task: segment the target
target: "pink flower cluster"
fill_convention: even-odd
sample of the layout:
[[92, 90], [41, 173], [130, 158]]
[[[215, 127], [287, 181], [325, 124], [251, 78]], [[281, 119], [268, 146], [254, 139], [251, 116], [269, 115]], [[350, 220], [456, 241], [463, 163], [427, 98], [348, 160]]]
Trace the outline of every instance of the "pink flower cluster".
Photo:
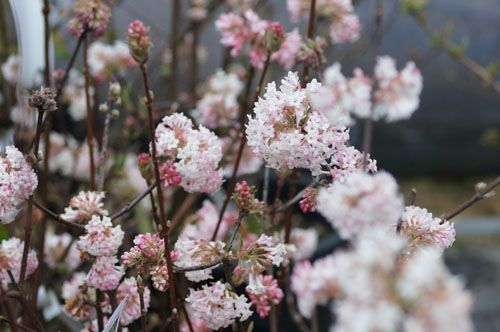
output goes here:
[[313, 176], [329, 173], [330, 165], [335, 157], [335, 153], [343, 147], [349, 136], [343, 125], [337, 124], [328, 124], [327, 119], [320, 113], [311, 108], [310, 101], [310, 96], [318, 91], [321, 85], [315, 80], [307, 84], [306, 88], [301, 88], [297, 73], [290, 72], [283, 80], [279, 92], [274, 82], [268, 84], [264, 98], [260, 98], [254, 109], [255, 117], [249, 117], [246, 133], [249, 146], [255, 154], [265, 159], [269, 167], [276, 169], [284, 167], [289, 169], [298, 168], [306, 168], [310, 170]]
[[163, 163], [160, 169], [160, 179], [165, 182], [163, 184], [166, 189], [170, 186], [179, 184], [183, 181], [176, 169], [174, 164], [173, 164], [172, 160], [167, 160], [167, 161]]
[[388, 231], [397, 224], [398, 220], [402, 213], [403, 209], [403, 200], [401, 196], [398, 192], [398, 187], [394, 178], [389, 174], [385, 172], [380, 172], [374, 175], [358, 172], [347, 177], [344, 182], [334, 182], [330, 187], [321, 189], [318, 196], [318, 210], [331, 224], [339, 233], [343, 238], [352, 239], [366, 231], [370, 231], [374, 228], [380, 227]]
[[[358, 16], [354, 14], [354, 8], [351, 0], [318, 0], [316, 6], [316, 12], [319, 17], [325, 18], [331, 21], [329, 30], [331, 39], [333, 43], [342, 43], [353, 42], [359, 39], [361, 27]], [[287, 0], [287, 7], [292, 20], [299, 20], [300, 18], [307, 17], [309, 13], [311, 4], [311, 0]]]
[[119, 284], [121, 279], [125, 273], [123, 266], [119, 265], [115, 265], [118, 263], [118, 258], [115, 256], [102, 256], [96, 257], [88, 274], [85, 279], [88, 286], [93, 287], [100, 290], [105, 291], [113, 290], [117, 288]]
[[85, 192], [81, 191], [78, 195], [72, 198], [69, 203], [69, 207], [66, 207], [64, 213], [59, 216], [63, 219], [67, 221], [74, 222], [83, 223], [89, 220], [95, 216], [108, 216], [108, 211], [104, 207], [103, 201], [105, 197], [105, 192], [99, 192], [91, 191]]
[[247, 292], [249, 295], [252, 302], [256, 306], [256, 310], [261, 318], [266, 318], [271, 310], [271, 305], [274, 304], [276, 305], [280, 303], [283, 297], [283, 292], [278, 286], [277, 280], [272, 277], [274, 276], [266, 275], [258, 275], [259, 282], [263, 285], [265, 291], [259, 292], [252, 292], [252, 290], [247, 288]]
[[250, 213], [256, 213], [260, 212], [265, 207], [265, 203], [258, 200], [255, 196], [255, 187], [249, 187], [246, 181], [241, 182], [236, 184], [232, 198], [236, 201], [236, 204], [240, 210], [249, 212]]
[[[213, 233], [214, 233], [219, 217], [219, 211], [215, 205], [207, 199], [203, 201], [202, 206], [189, 220], [182, 231], [180, 237], [186, 238], [192, 240], [200, 239], [201, 240], [210, 240]], [[238, 212], [234, 211], [226, 211], [223, 216], [219, 229], [216, 240], [221, 240], [226, 234], [230, 226], [234, 225], [238, 217]]]
[[382, 119], [391, 122], [410, 118], [419, 105], [419, 98], [422, 88], [422, 76], [413, 62], [409, 62], [401, 72], [397, 72], [395, 60], [388, 56], [382, 56], [377, 59], [375, 70], [375, 75], [377, 90], [372, 94], [373, 81], [362, 73], [361, 69], [355, 68], [353, 78], [346, 78], [341, 72], [341, 67], [339, 63], [335, 63], [324, 72], [324, 84], [312, 98], [312, 105], [324, 114], [331, 121], [338, 122], [340, 118], [342, 123], [349, 125], [353, 124], [352, 115], [362, 118], [372, 117], [377, 120]]
[[300, 207], [304, 213], [311, 212], [315, 212], [316, 210], [316, 202], [318, 191], [318, 189], [314, 188], [306, 188], [301, 200], [299, 202]]
[[237, 319], [244, 321], [252, 315], [252, 311], [250, 310], [251, 304], [247, 302], [247, 298], [243, 295], [239, 296], [230, 289], [229, 285], [218, 281], [212, 285], [203, 285], [201, 289], [197, 290], [191, 289], [189, 295], [185, 301], [189, 303], [195, 318], [203, 320], [208, 328], [215, 330], [229, 326]]
[[77, 248], [76, 243], [72, 242], [72, 237], [70, 233], [55, 234], [52, 232], [47, 232], [46, 235], [44, 251], [44, 261], [51, 269], [55, 269], [60, 266], [71, 271], [75, 270], [81, 263], [80, 253]]
[[37, 177], [31, 166], [26, 160], [23, 154], [15, 146], [6, 146], [5, 157], [0, 157], [0, 223], [5, 224], [12, 222], [19, 212], [17, 206], [30, 197], [36, 188], [38, 183]]
[[[177, 257], [175, 265], [181, 268], [197, 266], [198, 265], [211, 263], [220, 257], [220, 255], [224, 254], [224, 243], [220, 241], [192, 240], [180, 237], [175, 244], [175, 250]], [[209, 268], [185, 273], [187, 279], [194, 282], [198, 282], [212, 278], [211, 271], [219, 265], [215, 265]]]
[[104, 43], [97, 41], [91, 44], [88, 50], [88, 64], [91, 75], [98, 83], [108, 81], [114, 78], [118, 75], [123, 75], [128, 68], [132, 68], [137, 66], [137, 64], [130, 54], [127, 44], [120, 40], [117, 40], [113, 45]]
[[279, 64], [289, 69], [295, 63], [295, 53], [299, 50], [301, 43], [301, 39], [297, 29], [285, 35], [283, 28], [279, 23], [263, 20], [260, 19], [256, 13], [249, 9], [244, 12], [242, 16], [231, 13], [226, 13], [221, 15], [215, 24], [217, 29], [222, 35], [221, 43], [226, 46], [231, 47], [231, 56], [235, 57], [241, 52], [245, 43], [249, 43], [249, 49], [248, 54], [251, 65], [262, 71], [266, 59], [269, 54], [273, 53], [275, 54], [272, 60], [276, 60]]
[[215, 74], [209, 77], [205, 85], [203, 97], [196, 103], [196, 109], [192, 112], [197, 122], [211, 129], [215, 129], [218, 127], [231, 127], [234, 120], [238, 118], [239, 112], [239, 108], [238, 97], [243, 89], [243, 83], [236, 73], [232, 72], [226, 72], [219, 68]]
[[[117, 302], [120, 303], [128, 295], [121, 317], [121, 325], [127, 326], [135, 320], [141, 317], [140, 297], [136, 279], [131, 277], [123, 280], [117, 289]], [[144, 286], [143, 296], [144, 298], [144, 305], [146, 312], [148, 309], [150, 304], [151, 294], [149, 288]]]
[[159, 156], [165, 157], [175, 160], [174, 165], [182, 180], [180, 184], [187, 192], [201, 192], [212, 193], [220, 189], [223, 181], [223, 173], [222, 169], [217, 169], [219, 162], [222, 157], [222, 149], [216, 135], [200, 124], [199, 129], [194, 129], [192, 121], [182, 114], [176, 113], [165, 117], [156, 129], [156, 136], [158, 152]]
[[120, 245], [121, 245], [124, 237], [124, 231], [122, 230], [120, 224], [114, 227], [109, 217], [94, 215], [87, 225], [85, 226], [86, 234], [81, 236], [80, 237], [77, 243], [79, 249], [84, 253], [94, 256], [112, 256], [116, 254]]
[[143, 23], [139, 20], [133, 20], [128, 27], [128, 39], [127, 39], [130, 51], [131, 56], [139, 63], [143, 63], [147, 61], [150, 55], [150, 49], [152, 45], [149, 36], [149, 28], [146, 28]]
[[404, 211], [401, 218], [401, 234], [407, 239], [409, 248], [412, 248], [424, 246], [433, 246], [437, 248], [441, 251], [451, 246], [454, 242], [456, 233], [454, 228], [454, 224], [446, 220], [443, 221], [439, 218], [435, 217], [425, 209], [415, 206], [407, 206]]
[[[7, 240], [3, 240], [0, 245], [0, 287], [7, 288], [11, 281], [7, 271], [8, 269], [13, 274], [14, 279], [18, 284], [20, 281], [21, 263], [23, 254], [24, 242], [17, 238], [13, 237]], [[25, 279], [27, 278], [35, 271], [38, 266], [38, 262], [36, 253], [34, 250], [30, 250], [28, 254], [26, 273]]]
[[68, 23], [67, 27], [70, 34], [77, 38], [81, 36], [85, 29], [88, 29], [92, 33], [95, 38], [101, 37], [104, 33], [108, 25], [111, 18], [111, 11], [109, 7], [99, 0], [79, 0], [74, 5], [73, 11], [75, 16]]
[[[153, 282], [153, 286], [160, 291], [166, 290], [168, 286], [168, 272], [166, 262], [164, 243], [163, 239], [160, 238], [158, 234], [153, 234], [148, 233], [137, 235], [134, 239], [135, 246], [121, 256], [123, 264], [129, 267], [136, 266], [136, 267], [141, 275], [149, 272]], [[171, 253], [172, 261], [177, 261], [177, 252], [172, 251]]]

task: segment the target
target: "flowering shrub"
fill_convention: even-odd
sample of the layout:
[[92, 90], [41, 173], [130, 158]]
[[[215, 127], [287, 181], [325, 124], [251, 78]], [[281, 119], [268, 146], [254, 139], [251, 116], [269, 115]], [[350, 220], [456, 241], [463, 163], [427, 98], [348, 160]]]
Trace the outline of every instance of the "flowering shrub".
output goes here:
[[[287, 16], [298, 25], [286, 32], [281, 22], [269, 21], [254, 0], [224, 1], [226, 10], [212, 22], [227, 54], [222, 68], [213, 68], [203, 84], [197, 84], [200, 28], [217, 12], [218, 2], [195, 0], [186, 5], [174, 0], [172, 38], [168, 48], [153, 34], [161, 30], [134, 19], [112, 44], [96, 39], [115, 39], [110, 27], [112, 8], [100, 0], [79, 0], [63, 13], [69, 33], [78, 40], [65, 70], [51, 68], [49, 47], [42, 53], [47, 64], [44, 85], [32, 90], [20, 85], [21, 57], [12, 53], [2, 65], [2, 77], [13, 92], [5, 122], [12, 126], [0, 134], [0, 143], [14, 141], [0, 158], [0, 220], [8, 237], [0, 243], [0, 299], [2, 303], [2, 322], [14, 330], [53, 330], [53, 316], [66, 315], [61, 324], [73, 318], [86, 331], [100, 331], [115, 324], [123, 331], [169, 330], [205, 332], [229, 327], [238, 332], [252, 331], [267, 316], [274, 332], [286, 328], [284, 309], [304, 331], [316, 325], [319, 306], [330, 307], [330, 332], [424, 332], [471, 331], [471, 296], [460, 279], [449, 273], [440, 255], [455, 242], [456, 231], [451, 219], [478, 200], [487, 197], [500, 180], [479, 187], [472, 198], [450, 214], [437, 217], [424, 208], [405, 202], [396, 180], [370, 154], [372, 122], [382, 120], [390, 124], [410, 118], [418, 108], [423, 85], [422, 75], [414, 62], [408, 61], [399, 71], [395, 58], [378, 54], [382, 32], [383, 1], [377, 1], [373, 61], [367, 69], [355, 68], [351, 77], [343, 75], [341, 62], [333, 62], [329, 48], [332, 44], [355, 43], [364, 34], [352, 0], [286, 0]], [[348, 245], [318, 257], [317, 247], [324, 248], [328, 230], [340, 236]], [[315, 211], [327, 221], [321, 229], [305, 218], [301, 226], [293, 212], [301, 210], [308, 219]], [[357, 122], [365, 125], [363, 146], [353, 146], [350, 130]], [[171, 55], [168, 63], [158, 66], [156, 49]], [[50, 45], [49, 6], [41, 13], [47, 21], [46, 45]], [[184, 14], [191, 21], [184, 34], [178, 31]], [[180, 64], [188, 61], [186, 76], [179, 76]], [[301, 36], [299, 22], [307, 23], [307, 33]], [[311, 180], [305, 187], [297, 179]]]

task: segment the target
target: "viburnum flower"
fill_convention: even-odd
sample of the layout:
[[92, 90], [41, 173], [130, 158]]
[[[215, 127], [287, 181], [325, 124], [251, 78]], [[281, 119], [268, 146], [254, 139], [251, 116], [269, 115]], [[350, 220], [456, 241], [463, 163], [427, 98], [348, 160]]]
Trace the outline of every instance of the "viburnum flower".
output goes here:
[[[359, 39], [361, 27], [359, 19], [354, 13], [354, 8], [351, 0], [318, 0], [316, 4], [316, 12], [319, 17], [328, 19], [331, 21], [330, 28], [330, 36], [333, 43], [342, 43], [353, 42]], [[290, 14], [292, 20], [296, 21], [303, 17], [307, 17], [310, 10], [311, 0], [287, 0], [287, 8]]]
[[[186, 267], [191, 267], [203, 264], [210, 264], [224, 254], [224, 249], [225, 245], [222, 241], [191, 240], [180, 237], [175, 244], [175, 250], [177, 254], [177, 259], [175, 265], [181, 268]], [[186, 278], [191, 281], [197, 282], [213, 278], [212, 277], [211, 271], [218, 266], [218, 264], [209, 268], [185, 273]]]
[[375, 68], [375, 77], [378, 83], [378, 89], [374, 95], [374, 108], [373, 112], [376, 119], [384, 118], [387, 122], [391, 122], [410, 118], [413, 113], [419, 106], [419, 97], [422, 90], [423, 83], [423, 79], [418, 69], [413, 62], [410, 62], [398, 73], [395, 60], [388, 56], [380, 56], [377, 60]]
[[311, 212], [315, 212], [316, 210], [315, 205], [316, 207], [316, 200], [318, 192], [318, 189], [314, 188], [306, 188], [301, 200], [299, 202], [300, 207], [304, 213]]
[[305, 42], [301, 43], [299, 50], [296, 52], [295, 56], [296, 62], [302, 64], [302, 65], [311, 67], [317, 70], [321, 68], [327, 61], [325, 56], [324, 51], [327, 46], [326, 40], [323, 38], [318, 36], [313, 40], [308, 38]]
[[226, 72], [221, 69], [217, 69], [216, 73], [208, 78], [204, 87], [204, 93], [201, 99], [197, 102], [195, 110], [191, 113], [197, 122], [211, 129], [215, 129], [218, 127], [232, 127], [234, 120], [238, 119], [239, 109], [238, 97], [243, 90], [244, 84], [235, 72]]
[[232, 197], [236, 202], [236, 204], [240, 210], [246, 211], [251, 214], [256, 213], [262, 212], [262, 210], [265, 206], [265, 203], [258, 200], [255, 196], [255, 190], [256, 192], [255, 186], [249, 187], [246, 181], [241, 182], [236, 184]]
[[321, 85], [315, 80], [307, 84], [306, 88], [301, 87], [297, 73], [289, 72], [278, 91], [274, 82], [268, 84], [266, 94], [255, 104], [254, 117], [249, 116], [246, 133], [249, 146], [255, 154], [265, 159], [269, 167], [279, 170], [283, 167], [290, 169], [297, 168], [308, 168], [316, 176], [329, 173], [328, 168], [335, 158], [335, 154], [345, 143], [349, 136], [343, 125], [339, 124], [329, 124], [323, 115], [310, 106], [310, 96], [317, 92]]
[[81, 236], [80, 237], [77, 243], [78, 247], [83, 253], [87, 253], [93, 256], [112, 256], [116, 254], [119, 247], [122, 243], [124, 236], [124, 232], [119, 224], [114, 228], [110, 218], [105, 216], [101, 217], [94, 215], [87, 225], [85, 226], [86, 234]]
[[316, 306], [322, 304], [326, 304], [330, 299], [335, 298], [339, 295], [339, 289], [337, 283], [337, 276], [338, 272], [335, 265], [335, 257], [331, 255], [323, 258], [319, 259], [313, 264], [309, 261], [305, 260], [295, 266], [291, 278], [291, 289], [297, 297], [297, 304], [300, 312], [305, 318], [310, 318]]
[[299, 228], [293, 228], [291, 232], [290, 243], [294, 245], [298, 250], [294, 253], [293, 258], [295, 261], [299, 261], [310, 258], [314, 253], [317, 247], [318, 241], [318, 232], [315, 228], [311, 228], [307, 229]]
[[156, 133], [157, 147], [159, 156], [170, 158], [175, 160], [174, 165], [182, 180], [180, 184], [187, 192], [201, 192], [212, 193], [220, 189], [223, 181], [223, 173], [222, 169], [217, 169], [219, 162], [222, 157], [222, 150], [216, 135], [200, 124], [199, 129], [194, 129], [192, 121], [180, 113], [176, 113], [165, 117], [156, 129]]
[[5, 224], [12, 222], [19, 212], [17, 206], [30, 197], [36, 188], [38, 183], [37, 177], [31, 166], [26, 160], [23, 154], [15, 146], [6, 146], [5, 151], [5, 156], [0, 158], [0, 223]]
[[[85, 82], [85, 78], [82, 73], [75, 69], [71, 69], [66, 83], [63, 88], [62, 93], [59, 99], [60, 103], [67, 105], [69, 105], [68, 112], [71, 117], [74, 121], [80, 121], [86, 119], [86, 98], [84, 86]], [[89, 86], [89, 91], [91, 106], [93, 105], [94, 88]]]
[[78, 195], [72, 198], [69, 203], [69, 207], [65, 208], [65, 212], [59, 216], [66, 221], [82, 223], [89, 220], [95, 216], [108, 216], [108, 211], [104, 207], [103, 201], [105, 197], [105, 193], [103, 192], [90, 191], [86, 192], [81, 191]]
[[3, 79], [7, 82], [12, 86], [16, 84], [18, 79], [18, 74], [20, 66], [20, 57], [16, 54], [11, 54], [7, 59], [1, 66], [2, 75]]
[[267, 317], [271, 309], [272, 304], [276, 305], [280, 303], [283, 297], [283, 291], [278, 287], [278, 283], [276, 279], [269, 275], [258, 275], [260, 282], [264, 287], [264, 291], [260, 292], [254, 292], [247, 287], [246, 291], [249, 295], [252, 302], [256, 307], [256, 310], [261, 318]]
[[229, 289], [228, 285], [218, 281], [210, 286], [204, 285], [198, 290], [190, 289], [189, 295], [185, 301], [189, 303], [195, 318], [203, 320], [208, 328], [215, 330], [229, 326], [237, 319], [244, 321], [252, 315], [252, 311], [250, 310], [251, 304], [247, 302], [247, 298], [243, 295], [238, 295]]
[[[182, 231], [180, 237], [186, 238], [192, 240], [210, 240], [212, 235], [214, 232], [218, 222], [219, 216], [219, 209], [209, 200], [207, 199], [203, 201], [202, 206], [194, 215], [189, 218]], [[230, 226], [234, 225], [236, 223], [238, 216], [238, 212], [234, 211], [226, 211], [224, 214], [218, 231], [216, 240], [221, 240], [226, 234]]]
[[98, 83], [108, 81], [117, 75], [123, 75], [128, 68], [132, 68], [137, 66], [137, 63], [130, 54], [127, 44], [120, 40], [116, 40], [113, 45], [109, 44], [105, 44], [99, 41], [93, 42], [88, 49], [88, 64], [90, 73], [92, 76]]
[[[117, 290], [117, 302], [119, 303], [128, 295], [121, 317], [121, 324], [125, 326], [128, 325], [141, 316], [140, 296], [138, 290], [137, 282], [135, 278], [131, 277], [132, 278], [127, 278], [122, 281]], [[149, 288], [144, 286], [143, 299], [144, 297], [144, 306], [147, 313], [150, 303], [150, 292]]]
[[62, 298], [65, 300], [65, 305], [64, 310], [72, 317], [77, 319], [86, 318], [90, 316], [94, 309], [88, 304], [87, 297], [87, 287], [85, 284], [85, 280], [86, 274], [82, 272], [78, 272], [73, 274], [70, 281], [65, 281], [62, 286], [61, 293]]
[[152, 161], [150, 155], [147, 153], [142, 153], [137, 156], [137, 164], [142, 177], [147, 181], [151, 182], [155, 175], [154, 174], [154, 170]]
[[403, 211], [403, 200], [401, 196], [398, 192], [398, 187], [394, 178], [388, 173], [384, 172], [380, 172], [374, 175], [359, 172], [349, 175], [344, 182], [335, 182], [329, 187], [325, 189], [321, 189], [318, 196], [318, 202], [317, 206], [318, 210], [331, 224], [342, 237], [348, 239], [354, 238], [360, 234], [368, 230], [379, 227], [389, 230], [396, 224]]
[[254, 11], [248, 9], [244, 11], [242, 16], [231, 13], [223, 13], [214, 24], [222, 36], [221, 43], [226, 46], [231, 48], [230, 54], [234, 57], [241, 53], [243, 47], [247, 42], [249, 45], [248, 56], [252, 66], [261, 70], [264, 68], [264, 64], [268, 55], [276, 54], [272, 60], [277, 62], [286, 68], [293, 66], [294, 60], [294, 55], [300, 46], [300, 36], [297, 31], [293, 31], [285, 35], [282, 25], [278, 23], [260, 19]]
[[442, 219], [435, 217], [425, 209], [415, 206], [407, 206], [405, 209], [401, 218], [401, 234], [407, 239], [409, 248], [412, 249], [423, 246], [433, 246], [439, 249], [441, 252], [452, 245], [455, 239], [456, 231], [455, 233], [454, 224], [446, 220], [442, 221]]
[[75, 243], [72, 242], [72, 237], [70, 233], [55, 234], [52, 232], [47, 232], [46, 235], [44, 250], [44, 261], [51, 269], [55, 269], [60, 266], [71, 271], [75, 270], [81, 263], [80, 253]]
[[[21, 264], [23, 254], [24, 242], [17, 238], [13, 237], [7, 240], [3, 240], [0, 245], [0, 287], [7, 288], [11, 281], [7, 271], [9, 269], [15, 280], [18, 284], [20, 282]], [[29, 250], [28, 254], [25, 280], [35, 271], [38, 266], [38, 262], [36, 252], [33, 250]]]
[[125, 273], [123, 266], [119, 265], [115, 265], [118, 263], [118, 258], [115, 256], [101, 256], [96, 258], [86, 278], [87, 285], [103, 291], [107, 291], [116, 289], [121, 279]]
[[109, 7], [99, 0], [79, 0], [74, 5], [73, 12], [75, 17], [69, 21], [67, 27], [70, 34], [77, 38], [81, 36], [85, 29], [87, 29], [93, 34], [94, 38], [98, 38], [102, 36], [107, 28], [108, 25], [111, 18], [111, 11]]
[[37, 109], [42, 112], [47, 111], [53, 111], [57, 110], [57, 105], [55, 100], [56, 94], [52, 88], [48, 87], [40, 87], [40, 90], [32, 90], [31, 96], [30, 96], [28, 101], [30, 106]]
[[336, 63], [326, 69], [324, 73], [323, 84], [311, 98], [311, 102], [314, 108], [321, 112], [327, 117], [330, 122], [335, 123], [341, 122], [345, 125], [353, 125], [352, 115], [362, 118], [367, 118], [371, 113], [371, 99], [372, 83], [370, 78], [364, 75], [361, 69], [357, 68], [354, 71], [354, 76], [351, 78], [345, 78], [341, 71], [341, 65]]
[[139, 63], [145, 63], [148, 59], [150, 55], [150, 49], [152, 45], [149, 36], [149, 28], [146, 28], [143, 23], [139, 20], [134, 20], [128, 27], [128, 39], [127, 39], [130, 51], [131, 56]]
[[333, 180], [339, 182], [344, 182], [351, 174], [361, 172], [368, 172], [373, 173], [377, 172], [377, 164], [376, 160], [370, 159], [370, 155], [368, 153], [366, 160], [366, 169], [362, 166], [365, 161], [364, 154], [355, 148], [351, 146], [344, 146], [337, 152], [336, 157], [333, 164], [337, 167], [331, 169], [331, 175]]
[[171, 160], [168, 160], [162, 164], [160, 170], [160, 179], [165, 182], [163, 182], [163, 185], [166, 189], [170, 186], [179, 184], [183, 181], [176, 169], [175, 166]]

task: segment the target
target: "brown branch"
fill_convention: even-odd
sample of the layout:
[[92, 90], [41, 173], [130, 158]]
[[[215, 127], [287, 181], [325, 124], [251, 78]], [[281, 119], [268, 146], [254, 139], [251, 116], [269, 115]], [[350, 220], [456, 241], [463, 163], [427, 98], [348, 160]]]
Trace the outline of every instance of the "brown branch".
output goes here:
[[33, 199], [33, 204], [40, 210], [57, 222], [63, 225], [77, 229], [80, 231], [85, 231], [85, 227], [82, 225], [75, 223], [67, 221], [61, 218], [55, 213], [44, 206], [38, 202], [34, 200]]
[[482, 199], [485, 195], [491, 191], [497, 186], [500, 184], [500, 176], [499, 176], [486, 186], [486, 188], [480, 191], [475, 194], [469, 199], [463, 203], [454, 210], [443, 217], [443, 223], [445, 220], [449, 220], [453, 218], [471, 206], [478, 201]]
[[83, 71], [85, 79], [85, 95], [86, 99], [87, 119], [87, 141], [89, 150], [89, 154], [90, 166], [89, 164], [90, 172], [90, 187], [91, 191], [96, 191], [95, 176], [95, 167], [93, 149], [94, 151], [93, 130], [93, 126], [90, 101], [89, 82], [90, 81], [87, 54], [88, 56], [88, 39], [86, 35], [84, 38], [84, 46], [83, 59], [84, 67]]
[[146, 190], [137, 197], [132, 201], [129, 203], [119, 211], [114, 214], [111, 215], [111, 220], [118, 218], [132, 210], [132, 208], [136, 205], [153, 190], [156, 186], [156, 181], [153, 181]]
[[61, 94], [69, 76], [69, 73], [74, 64], [76, 57], [81, 46], [83, 40], [86, 38], [87, 30], [84, 30], [82, 34], [79, 38], [68, 63], [66, 67], [64, 75], [61, 81], [57, 90], [56, 97], [56, 101], [57, 101]]
[[160, 233], [164, 241], [165, 250], [165, 254], [167, 261], [167, 267], [169, 279], [169, 287], [173, 321], [174, 329], [175, 332], [179, 332], [178, 315], [177, 307], [176, 303], [175, 284], [174, 274], [171, 256], [170, 241], [169, 236], [170, 228], [166, 220], [165, 206], [159, 169], [159, 163], [156, 146], [155, 130], [154, 125], [152, 105], [152, 93], [149, 88], [147, 72], [147, 67], [145, 63], [140, 64], [146, 97], [146, 105], [148, 112], [149, 127], [151, 143], [151, 150], [154, 168], [155, 179], [157, 188], [157, 194], [160, 213], [161, 227]]
[[104, 126], [101, 151], [99, 163], [99, 174], [98, 191], [103, 191], [105, 172], [105, 161], [107, 153], [109, 136], [109, 130], [111, 118], [112, 102], [111, 97], [108, 100], [107, 110], [105, 116]]
[[191, 207], [197, 200], [200, 196], [200, 194], [198, 193], [192, 193], [187, 196], [184, 200], [181, 205], [172, 218], [171, 223], [171, 229], [174, 229], [182, 220]]

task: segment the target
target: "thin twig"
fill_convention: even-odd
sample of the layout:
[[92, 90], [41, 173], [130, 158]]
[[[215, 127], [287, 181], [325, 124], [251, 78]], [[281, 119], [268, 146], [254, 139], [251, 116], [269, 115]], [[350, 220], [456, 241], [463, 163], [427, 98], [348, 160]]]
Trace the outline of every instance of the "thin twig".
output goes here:
[[132, 201], [129, 203], [119, 211], [111, 215], [111, 220], [118, 218], [132, 210], [135, 205], [136, 205], [145, 197], [156, 187], [156, 181], [153, 181], [146, 190], [137, 197]]
[[83, 40], [86, 38], [87, 30], [85, 29], [82, 34], [79, 38], [69, 61], [65, 70], [64, 75], [60, 83], [59, 84], [56, 95], [56, 102], [60, 96], [61, 95], [65, 85], [69, 76], [69, 73], [74, 64], [76, 57], [81, 46]]
[[95, 169], [94, 156], [93, 149], [94, 151], [93, 128], [92, 115], [90, 102], [89, 81], [90, 81], [87, 54], [88, 56], [88, 39], [85, 35], [84, 42], [83, 60], [84, 66], [83, 71], [85, 79], [85, 95], [86, 99], [87, 121], [87, 140], [89, 152], [89, 156], [90, 164], [89, 166], [90, 170], [90, 190], [94, 192], [96, 188], [95, 181]]
[[44, 206], [38, 202], [34, 200], [33, 203], [36, 207], [57, 222], [63, 225], [67, 226], [83, 231], [85, 230], [85, 227], [82, 225], [64, 220], [61, 218], [55, 213]]
[[140, 69], [141, 69], [146, 97], [146, 104], [148, 112], [149, 127], [151, 143], [151, 150], [154, 168], [155, 179], [156, 181], [158, 202], [159, 206], [161, 223], [161, 234], [164, 241], [165, 250], [165, 254], [167, 261], [167, 267], [169, 279], [169, 287], [173, 321], [174, 329], [175, 332], [179, 332], [178, 315], [177, 307], [176, 303], [175, 284], [174, 274], [171, 256], [170, 241], [169, 236], [170, 228], [166, 220], [165, 206], [159, 169], [159, 162], [157, 153], [152, 106], [152, 94], [149, 87], [147, 72], [147, 67], [145, 63], [140, 63]]
[[483, 198], [488, 193], [493, 190], [496, 186], [500, 184], [500, 176], [499, 176], [486, 186], [486, 188], [480, 191], [475, 194], [469, 199], [463, 203], [454, 210], [451, 212], [447, 214], [442, 218], [443, 222], [446, 220], [449, 220], [453, 218], [471, 206], [475, 203]]
[[105, 162], [107, 153], [109, 136], [109, 130], [111, 117], [112, 107], [112, 100], [110, 97], [108, 101], [107, 110], [105, 116], [104, 128], [103, 132], [102, 145], [99, 163], [99, 176], [98, 191], [103, 191], [105, 172]]

